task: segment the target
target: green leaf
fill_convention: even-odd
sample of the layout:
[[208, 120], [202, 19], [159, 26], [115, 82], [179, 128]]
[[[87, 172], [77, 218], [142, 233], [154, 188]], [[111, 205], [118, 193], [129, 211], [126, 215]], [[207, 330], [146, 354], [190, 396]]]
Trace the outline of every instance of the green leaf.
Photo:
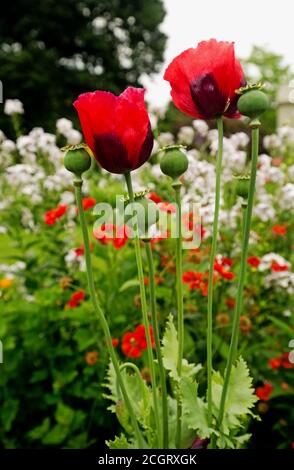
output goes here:
[[[167, 323], [166, 329], [163, 337], [162, 344], [162, 350], [163, 362], [164, 366], [169, 372], [170, 377], [174, 379], [175, 381], [179, 381], [178, 370], [177, 372], [178, 360], [178, 340], [177, 331], [174, 325], [173, 320], [173, 316], [170, 314], [168, 318]], [[187, 359], [183, 359], [182, 364], [182, 377], [192, 377], [196, 375], [202, 368], [201, 364], [196, 365], [192, 363], [188, 363]]]
[[124, 284], [120, 287], [119, 292], [122, 292], [130, 288], [134, 287], [138, 287], [140, 284], [138, 279], [131, 279], [127, 281], [123, 283]]
[[15, 399], [7, 399], [4, 403], [4, 404], [1, 411], [1, 420], [3, 427], [6, 432], [11, 430], [12, 424], [17, 414], [19, 407], [19, 400]]
[[124, 434], [119, 435], [121, 436], [116, 436], [114, 440], [112, 440], [106, 441], [107, 446], [111, 449], [130, 449], [134, 448], [128, 440]]
[[197, 396], [198, 388], [197, 382], [188, 377], [183, 377], [180, 382], [180, 391], [181, 395], [182, 407], [183, 418], [188, 428], [197, 431], [201, 438], [206, 438], [210, 436], [212, 430], [208, 427], [207, 410], [207, 405], [202, 399]]
[[27, 434], [28, 438], [32, 440], [38, 440], [42, 438], [48, 431], [50, 427], [50, 420], [47, 416], [47, 418], [45, 418], [39, 426], [37, 426], [29, 431]]
[[93, 336], [89, 333], [89, 329], [87, 328], [81, 328], [75, 332], [74, 336], [73, 336], [76, 341], [77, 342], [79, 351], [83, 351], [85, 350], [94, 344], [94, 340]]
[[58, 445], [62, 443], [65, 439], [68, 433], [68, 428], [65, 427], [61, 425], [57, 424], [43, 437], [42, 442], [43, 444], [48, 445]]
[[71, 408], [61, 402], [60, 404], [59, 402], [55, 413], [56, 422], [65, 427], [69, 427], [74, 417], [75, 411]]
[[[252, 414], [251, 409], [257, 400], [254, 389], [252, 386], [252, 379], [249, 375], [248, 367], [241, 356], [232, 369], [231, 376], [227, 396], [223, 421], [222, 426], [222, 432], [228, 436], [231, 430], [242, 426], [242, 418], [249, 414]], [[214, 372], [212, 379], [213, 412], [213, 414], [217, 419], [223, 386], [223, 379], [219, 372]]]

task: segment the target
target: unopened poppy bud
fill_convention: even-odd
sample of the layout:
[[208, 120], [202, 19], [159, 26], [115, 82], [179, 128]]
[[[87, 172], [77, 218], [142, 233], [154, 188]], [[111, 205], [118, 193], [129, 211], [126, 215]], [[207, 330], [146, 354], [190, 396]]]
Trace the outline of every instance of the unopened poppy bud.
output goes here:
[[246, 200], [248, 199], [249, 190], [250, 184], [250, 175], [245, 175], [238, 175], [234, 176], [234, 178], [236, 181], [236, 194]]
[[161, 158], [160, 165], [161, 171], [166, 175], [170, 176], [171, 178], [176, 179], [183, 174], [187, 170], [188, 166], [188, 157], [179, 149], [184, 148], [181, 146], [171, 146], [163, 149], [167, 153]]
[[88, 152], [84, 146], [77, 145], [79, 146], [70, 146], [63, 148], [66, 152], [64, 159], [64, 165], [67, 170], [73, 173], [79, 178], [85, 171], [89, 170], [91, 163], [91, 158]]
[[267, 95], [260, 89], [262, 85], [258, 84], [259, 85], [254, 85], [242, 88], [241, 88], [239, 93], [241, 94], [237, 104], [238, 109], [241, 114], [250, 118], [253, 119], [257, 118], [265, 112], [269, 107], [269, 100]]

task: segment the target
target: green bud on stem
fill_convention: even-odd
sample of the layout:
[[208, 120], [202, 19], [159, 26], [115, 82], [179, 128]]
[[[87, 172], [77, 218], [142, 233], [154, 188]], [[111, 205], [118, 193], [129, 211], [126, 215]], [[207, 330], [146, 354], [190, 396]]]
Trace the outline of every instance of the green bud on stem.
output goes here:
[[254, 86], [254, 85], [242, 88], [237, 93], [241, 95], [238, 101], [237, 105], [239, 112], [243, 115], [248, 117], [252, 119], [256, 119], [266, 111], [269, 107], [269, 100], [267, 95], [260, 89], [263, 86], [259, 84]]
[[64, 165], [67, 170], [73, 173], [80, 178], [82, 174], [90, 168], [91, 164], [91, 158], [85, 146], [81, 145], [76, 146], [68, 146], [64, 148], [66, 152], [64, 159]]
[[181, 146], [170, 146], [163, 149], [166, 153], [161, 159], [160, 164], [161, 171], [166, 175], [167, 175], [174, 179], [174, 180], [178, 178], [183, 174], [184, 174], [188, 167], [188, 159], [186, 155], [180, 150]]

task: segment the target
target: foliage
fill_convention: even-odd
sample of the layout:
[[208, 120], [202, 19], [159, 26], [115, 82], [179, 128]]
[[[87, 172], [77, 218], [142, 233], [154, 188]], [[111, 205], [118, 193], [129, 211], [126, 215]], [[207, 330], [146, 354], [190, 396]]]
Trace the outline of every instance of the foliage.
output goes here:
[[[126, 411], [109, 363], [104, 340], [87, 293], [80, 233], [72, 187], [72, 178], [62, 167], [62, 155], [57, 147], [65, 143], [65, 136], [48, 134], [39, 129], [15, 140], [17, 144], [0, 135], [0, 151], [1, 181], [0, 232], [1, 263], [0, 268], [0, 337], [3, 342], [4, 363], [0, 365], [0, 406], [1, 422], [0, 439], [2, 447], [85, 447], [102, 445], [105, 439], [112, 448], [131, 448], [135, 445]], [[215, 436], [227, 447], [290, 447], [292, 438], [293, 405], [292, 366], [288, 360], [289, 342], [293, 337], [293, 317], [290, 308], [293, 291], [292, 226], [294, 175], [293, 163], [294, 141], [293, 129], [283, 127], [273, 136], [266, 136], [263, 143], [267, 153], [260, 156], [256, 200], [250, 246], [250, 257], [256, 258], [248, 267], [240, 333], [240, 359], [235, 363], [232, 379], [233, 386], [227, 405], [222, 436]], [[158, 133], [151, 164], [146, 164], [143, 171], [134, 172], [136, 190], [148, 187], [161, 201], [161, 213], [171, 208], [173, 196], [168, 179], [158, 172], [160, 155], [156, 150], [168, 140], [188, 145], [189, 168], [183, 179], [183, 196], [186, 214], [190, 199], [202, 202], [201, 213], [204, 232], [200, 246], [184, 250], [185, 344], [182, 381], [178, 379], [176, 367], [177, 342], [175, 298], [175, 264], [173, 239], [153, 240], [152, 247], [156, 273], [158, 318], [161, 331], [166, 330], [162, 345], [165, 366], [169, 377], [169, 407], [171, 447], [174, 443], [176, 416], [175, 391], [180, 386], [183, 408], [183, 447], [191, 446], [195, 438], [208, 436], [205, 384], [206, 285], [211, 237], [211, 214], [213, 203], [214, 160], [217, 142], [214, 129], [210, 131], [204, 122], [195, 121], [192, 127], [180, 128], [177, 135]], [[215, 277], [213, 367], [221, 372], [214, 375], [214, 420], [217, 415], [231, 328], [232, 306], [239, 266], [242, 210], [240, 201], [236, 198], [232, 173], [246, 171], [248, 136], [236, 132], [226, 138], [224, 144], [224, 175], [222, 189], [221, 223], [217, 271]], [[117, 351], [120, 359], [126, 359], [122, 349], [124, 333], [135, 329], [141, 319], [135, 259], [131, 239], [120, 249], [109, 243], [98, 243], [90, 229], [95, 280], [100, 301], [107, 317], [113, 338], [118, 340]], [[148, 445], [152, 446], [150, 424], [154, 418], [145, 350], [141, 356], [133, 359], [144, 381], [129, 368], [123, 371]], [[95, 202], [103, 201], [115, 206], [115, 195], [124, 193], [122, 180], [102, 173], [93, 166], [87, 175], [84, 195], [96, 199], [86, 212], [88, 227], [92, 226], [97, 216], [93, 210]], [[46, 213], [66, 204], [66, 213], [52, 220]], [[86, 292], [77, 303], [71, 302], [73, 294]], [[106, 408], [108, 404], [119, 417], [119, 423]], [[251, 414], [261, 416], [261, 422], [251, 421]], [[262, 388], [268, 383], [271, 391], [267, 396]], [[246, 440], [251, 433], [258, 437], [250, 443]], [[261, 397], [255, 405], [254, 389]], [[248, 368], [254, 382], [249, 379]], [[119, 437], [113, 439], [114, 430]]]
[[[149, 74], [157, 70], [161, 63], [166, 37], [158, 28], [165, 15], [162, 0], [86, 0], [80, 3], [73, 0], [65, 0], [57, 2], [50, 0], [24, 2], [20, 0], [8, 4], [0, 17], [0, 42], [1, 78], [4, 83], [4, 91], [6, 99], [17, 97], [24, 103], [27, 111], [26, 122], [27, 129], [40, 125], [52, 129], [56, 119], [63, 114], [64, 109], [70, 110], [73, 99], [85, 90], [106, 89], [119, 93], [128, 85], [137, 85], [143, 72]], [[5, 126], [5, 122], [0, 120], [1, 129]], [[73, 109], [69, 117], [74, 115]]]

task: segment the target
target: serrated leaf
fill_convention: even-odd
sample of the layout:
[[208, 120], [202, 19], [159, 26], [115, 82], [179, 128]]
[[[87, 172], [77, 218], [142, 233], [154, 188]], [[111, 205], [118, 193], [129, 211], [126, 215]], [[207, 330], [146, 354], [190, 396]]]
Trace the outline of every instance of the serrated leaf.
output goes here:
[[128, 440], [124, 434], [119, 435], [121, 436], [116, 436], [114, 440], [112, 440], [106, 441], [107, 446], [111, 449], [130, 449], [134, 448]]
[[200, 438], [206, 438], [210, 436], [212, 430], [208, 427], [207, 409], [207, 405], [202, 399], [197, 396], [198, 390], [198, 384], [190, 378], [183, 377], [180, 382], [180, 388], [182, 407], [183, 418], [188, 428], [197, 431]]
[[[242, 418], [248, 414], [252, 414], [251, 409], [257, 400], [254, 389], [252, 386], [252, 378], [250, 377], [248, 367], [241, 356], [232, 368], [229, 386], [227, 396], [223, 421], [222, 424], [222, 430], [224, 434], [228, 435], [231, 430], [242, 426]], [[212, 379], [213, 412], [213, 414], [217, 419], [223, 386], [223, 379], [219, 372], [214, 372]]]
[[[173, 322], [173, 316], [170, 314], [168, 318], [165, 332], [163, 337], [162, 344], [162, 350], [163, 362], [164, 366], [169, 372], [170, 377], [174, 379], [175, 381], [179, 382], [179, 377], [177, 368], [178, 364], [178, 340], [177, 331]], [[188, 363], [187, 359], [183, 359], [182, 364], [182, 377], [193, 377], [200, 371], [202, 367], [200, 364], [196, 365], [192, 363]]]

